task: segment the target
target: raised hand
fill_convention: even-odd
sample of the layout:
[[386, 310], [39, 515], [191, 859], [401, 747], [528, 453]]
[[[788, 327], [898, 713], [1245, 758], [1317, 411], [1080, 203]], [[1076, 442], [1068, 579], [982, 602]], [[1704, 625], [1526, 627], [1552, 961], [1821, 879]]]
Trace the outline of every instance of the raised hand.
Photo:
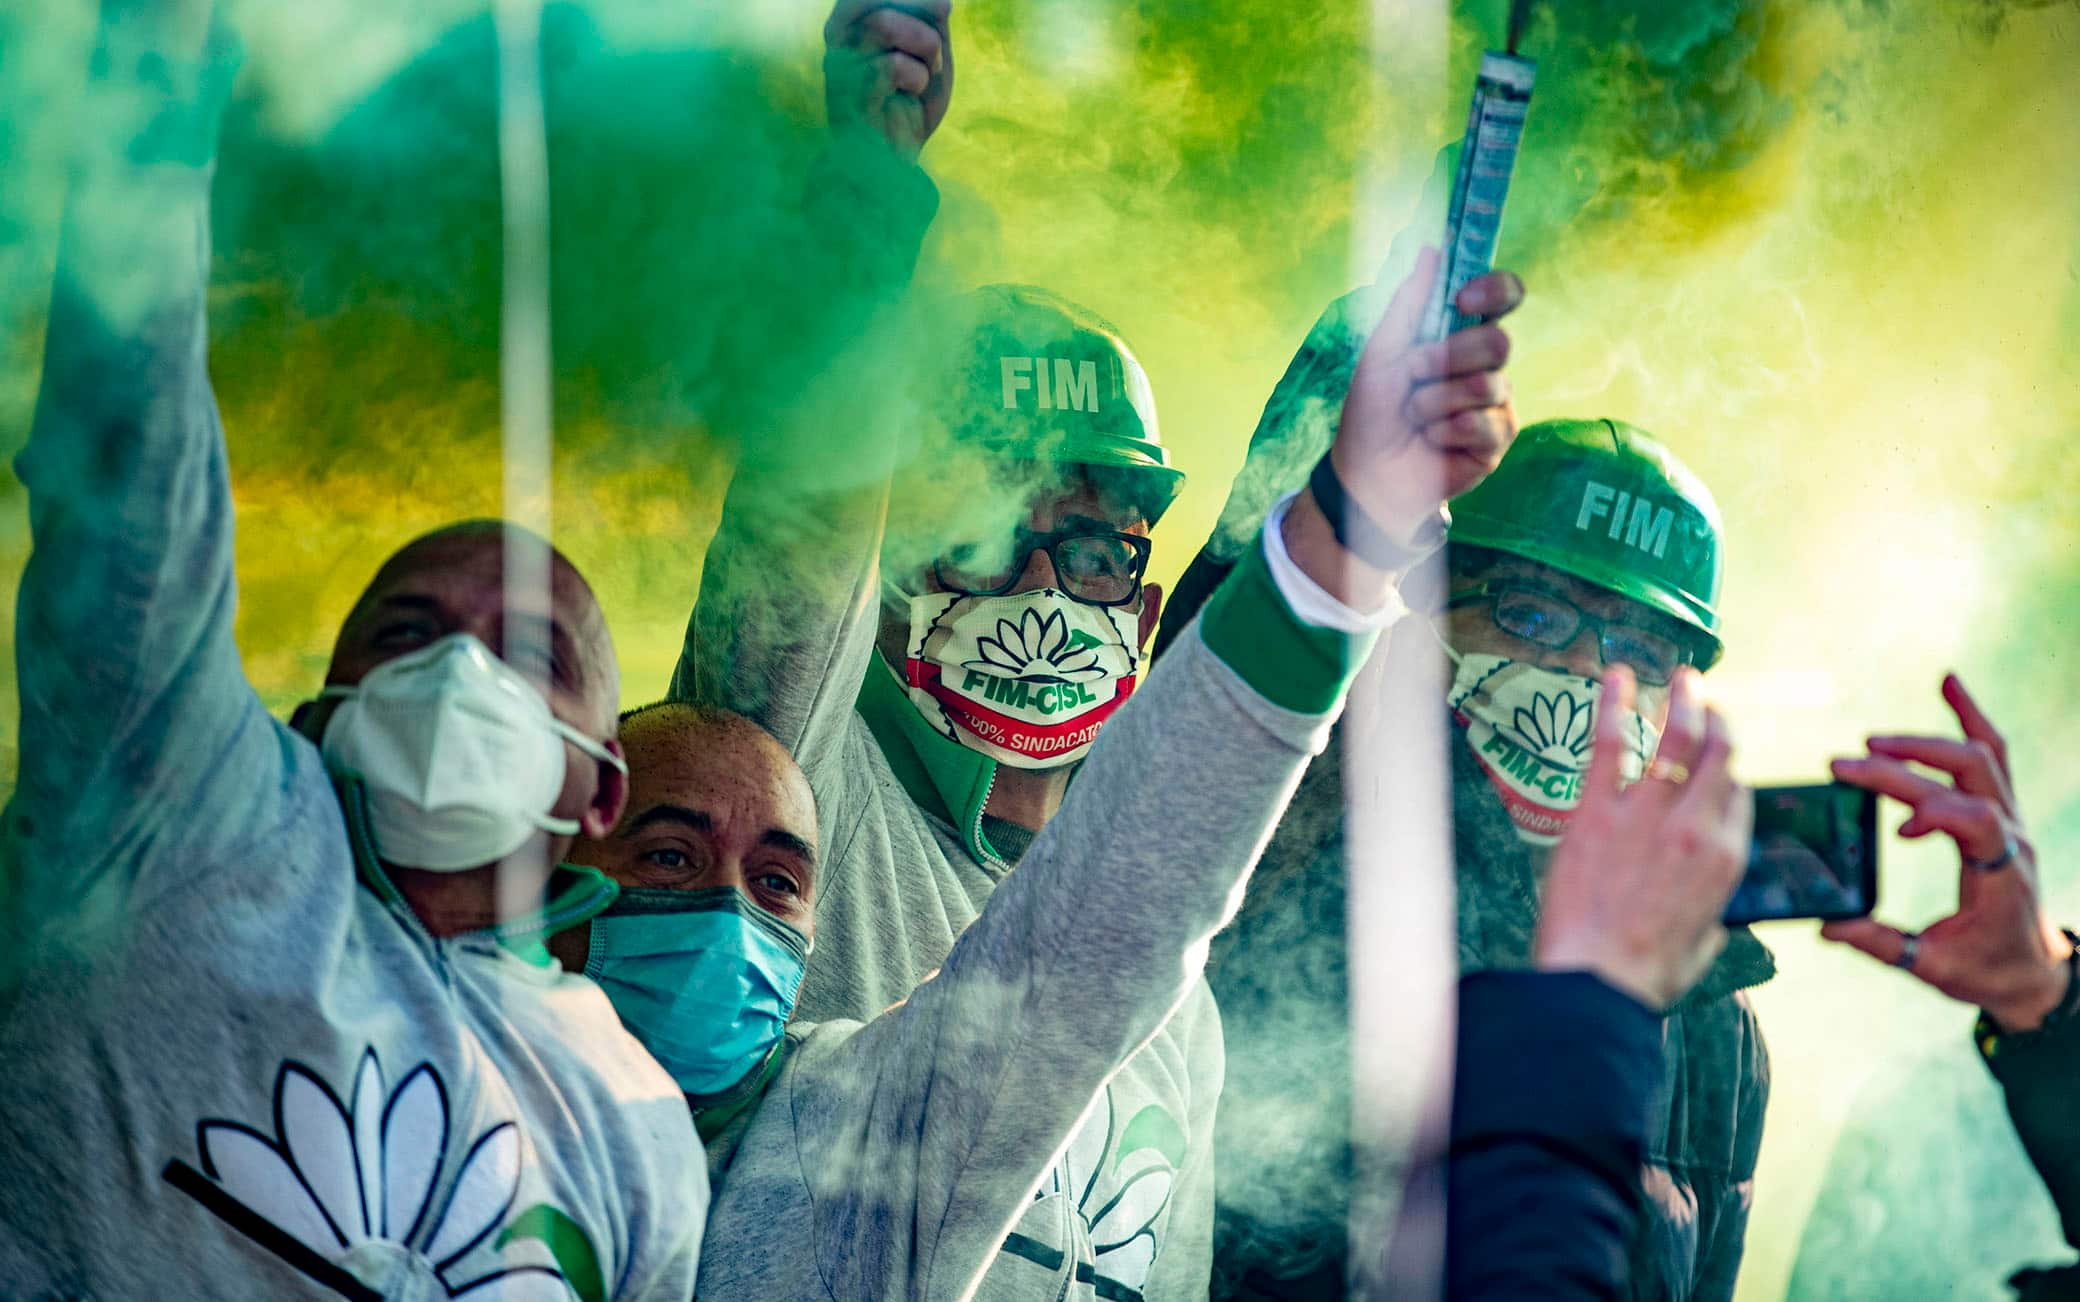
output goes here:
[[[1900, 834], [1909, 839], [1942, 832], [1956, 844], [1960, 855], [1958, 906], [1954, 912], [1916, 934], [1870, 919], [1830, 922], [1821, 934], [1897, 966], [1950, 997], [1981, 1007], [2008, 1032], [2034, 1029], [2065, 995], [2071, 945], [2043, 912], [2035, 855], [2015, 803], [2005, 742], [1954, 674], [1943, 681], [1942, 694], [1960, 723], [1963, 739], [1907, 735], [1874, 736], [1867, 742], [1868, 756], [1835, 761], [1832, 771], [1839, 780], [1898, 799], [1912, 811]], [[1930, 777], [1914, 765], [1943, 775]]]
[[839, 0], [825, 25], [825, 79], [828, 116], [833, 129], [864, 128], [878, 133], [902, 154], [914, 158], [944, 118], [952, 92], [954, 68], [949, 26], [951, 0]]
[[1467, 283], [1455, 301], [1462, 312], [1489, 319], [1432, 343], [1416, 343], [1416, 334], [1440, 264], [1437, 251], [1427, 248], [1394, 296], [1358, 360], [1330, 456], [1346, 491], [1374, 522], [1398, 541], [1414, 541], [1446, 501], [1472, 488], [1496, 467], [1516, 433], [1517, 421], [1503, 367], [1509, 355], [1509, 338], [1497, 321], [1523, 302], [1524, 288], [1520, 278], [1506, 271], [1491, 272]]
[[1730, 773], [1732, 743], [1722, 716], [1700, 702], [1695, 669], [1681, 669], [1672, 685], [1667, 732], [1645, 778], [1625, 787], [1620, 773], [1626, 747], [1622, 724], [1632, 705], [1635, 686], [1630, 671], [1616, 667], [1603, 676], [1594, 747], [1580, 802], [1551, 861], [1533, 950], [1536, 967], [1548, 970], [1588, 970], [1657, 1010], [1667, 1007], [1700, 979], [1727, 939], [1720, 919], [1747, 861], [1752, 817], [1752, 798]]

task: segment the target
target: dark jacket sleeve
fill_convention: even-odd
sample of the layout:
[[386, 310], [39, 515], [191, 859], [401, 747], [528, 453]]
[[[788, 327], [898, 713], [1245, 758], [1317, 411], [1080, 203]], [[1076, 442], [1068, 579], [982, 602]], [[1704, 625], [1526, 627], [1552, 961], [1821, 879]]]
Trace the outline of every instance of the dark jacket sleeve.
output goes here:
[[1771, 1083], [1769, 1058], [1759, 1021], [1743, 990], [1703, 1001], [1681, 1014], [1690, 1037], [1686, 1111], [1697, 1120], [1724, 1118], [1724, 1122], [1694, 1129], [1688, 1137], [1697, 1166], [1692, 1176], [1692, 1192], [1698, 1203], [1698, 1246], [1692, 1302], [1731, 1302], [1744, 1256], [1745, 1235], [1754, 1201], [1755, 1180]]
[[1649, 1100], [1662, 1072], [1660, 1019], [1644, 1006], [1587, 973], [1482, 972], [1460, 983], [1458, 1043], [1448, 1175], [1446, 1269], [1449, 1299], [1617, 1299], [1626, 1287], [1627, 1249], [1638, 1215]]
[[1980, 1049], [2002, 1091], [2008, 1111], [2025, 1151], [2054, 1199], [2068, 1243], [2080, 1249], [2080, 1110], [2074, 1106], [2076, 1084], [2080, 1084], [2080, 1019], [2066, 1019], [2029, 1034], [2001, 1035], [1983, 1018], [1977, 1036]]

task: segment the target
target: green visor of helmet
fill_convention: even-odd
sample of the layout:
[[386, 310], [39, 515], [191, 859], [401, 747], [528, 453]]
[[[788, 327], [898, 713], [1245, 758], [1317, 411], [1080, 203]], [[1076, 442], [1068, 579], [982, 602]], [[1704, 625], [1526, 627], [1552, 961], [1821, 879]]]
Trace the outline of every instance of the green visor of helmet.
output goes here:
[[1697, 633], [1699, 669], [1709, 669], [1724, 653], [1718, 605], [1723, 572], [1722, 525], [1716, 504], [1702, 482], [1651, 436], [1620, 421], [1557, 420], [1526, 427], [1493, 475], [1451, 504], [1450, 543], [1487, 548], [1530, 560], [1607, 589], [1675, 619]]

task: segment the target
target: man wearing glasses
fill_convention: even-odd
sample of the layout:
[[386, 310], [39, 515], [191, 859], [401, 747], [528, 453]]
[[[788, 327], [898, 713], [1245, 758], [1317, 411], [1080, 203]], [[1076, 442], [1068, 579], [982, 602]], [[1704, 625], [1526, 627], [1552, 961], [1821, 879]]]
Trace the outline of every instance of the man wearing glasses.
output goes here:
[[[1658, 441], [1624, 421], [1551, 420], [1527, 427], [1494, 476], [1452, 504], [1447, 594], [1435, 622], [1454, 666], [1448, 702], [1464, 745], [1452, 747], [1461, 972], [1520, 967], [1528, 956], [1550, 851], [1575, 808], [1601, 668], [1624, 663], [1637, 679], [1636, 713], [1626, 719], [1631, 777], [1649, 769], [1669, 719], [1670, 680], [1684, 664], [1708, 671], [1723, 654], [1718, 605], [1722, 566], [1720, 518], [1709, 489]], [[1650, 1125], [1643, 1179], [1648, 1202], [1631, 1250], [1631, 1296], [1640, 1299], [1728, 1299], [1740, 1267], [1769, 1082], [1767, 1051], [1745, 991], [1774, 975], [1773, 959], [1746, 928], [1734, 928], [1725, 951], [1697, 985], [1668, 1008], [1664, 1028], [1665, 1079]]]
[[[1452, 785], [1461, 974], [1528, 966], [1547, 864], [1580, 799], [1604, 669], [1623, 663], [1638, 682], [1636, 708], [1624, 718], [1627, 778], [1640, 777], [1654, 759], [1678, 668], [1708, 669], [1720, 658], [1721, 519], [1708, 489], [1658, 441], [1620, 420], [1553, 420], [1527, 426], [1493, 475], [1451, 504], [1450, 542], [1431, 621], [1402, 624], [1403, 635], [1436, 635], [1451, 663]], [[1349, 1182], [1349, 1042], [1340, 768], [1334, 747], [1308, 772], [1231, 929], [1217, 939], [1209, 973], [1227, 1031], [1228, 1077], [1219, 1126], [1218, 1298], [1286, 1297], [1341, 1285]], [[1631, 1248], [1631, 1296], [1642, 1299], [1730, 1299], [1739, 1267], [1768, 1088], [1767, 1052], [1744, 991], [1774, 975], [1770, 954], [1741, 927], [1703, 980], [1666, 1010], [1665, 1077], [1650, 1124], [1643, 1180], [1649, 1206]], [[1217, 535], [1183, 578], [1157, 650], [1223, 572]], [[1251, 456], [1264, 468], [1296, 460], [1275, 445], [1289, 436], [1276, 395]]]
[[[859, 489], [805, 494], [802, 468], [768, 471], [756, 456], [739, 465], [708, 560], [671, 696], [740, 711], [769, 729], [798, 760], [815, 794], [826, 864], [816, 908], [816, 942], [794, 1014], [799, 1022], [870, 1021], [932, 974], [1057, 810], [1101, 726], [1137, 689], [1160, 610], [1161, 589], [1143, 582], [1151, 530], [1183, 483], [1160, 441], [1148, 378], [1118, 332], [1086, 309], [1031, 286], [991, 286], [969, 294], [940, 340], [924, 426], [943, 426], [948, 440]], [[1203, 980], [1195, 980], [1179, 1010], [1101, 1092], [1078, 1133], [1014, 1228], [979, 1296], [1056, 1295], [1058, 1278], [1113, 1297], [1204, 1298], [1210, 1266], [1213, 1118], [1222, 1061], [1218, 1018]]]
[[[1030, 286], [992, 286], [968, 296], [948, 331], [901, 338], [911, 355], [935, 356], [925, 402], [943, 421], [900, 407], [905, 434], [945, 429], [946, 444], [900, 460], [860, 410], [861, 445], [845, 467], [789, 464], [782, 448], [756, 448], [736, 469], [671, 695], [748, 714], [793, 754], [814, 791], [825, 867], [797, 1021], [871, 1020], [935, 971], [1062, 805], [1074, 768], [1113, 713], [1138, 689], [1162, 594], [1143, 580], [1149, 533], [1182, 484], [1158, 437], [1149, 380], [1117, 331], [1085, 309]], [[1104, 1086], [1012, 1225], [977, 1297], [1205, 1298], [1212, 1265], [1213, 1121], [1224, 1069], [1219, 1020], [1204, 981], [1194, 978], [1173, 1013]], [[1487, 324], [1445, 349], [1412, 350], [1343, 411], [1344, 428], [1405, 427], [1491, 455], [1515, 425], [1499, 375], [1507, 340]], [[1121, 925], [1125, 901], [1163, 890], [1121, 847], [1096, 888], [1070, 902], [1061, 923], [1085, 935]], [[1180, 801], [1173, 818], [1145, 818], [1134, 829], [1175, 863], [1218, 863], [1248, 856]], [[1278, 636], [1278, 621], [1252, 618], [1247, 649], [1269, 682], [1300, 682], [1313, 644]], [[1495, 318], [1516, 306], [1522, 285], [1501, 273], [1468, 284], [1458, 299], [1468, 312]], [[1215, 784], [1219, 753], [1179, 726], [1161, 734]], [[1421, 287], [1411, 285], [1377, 351], [1407, 347]], [[1041, 1073], [1002, 1094], [1003, 1108], [1061, 1092], [1063, 1083]], [[1085, 803], [1116, 785], [1100, 752], [1076, 783]], [[1394, 465], [1370, 477], [1380, 497], [1406, 496], [1420, 479]], [[1078, 998], [1100, 999], [1106, 966], [1094, 965]], [[1058, 946], [1029, 931], [1030, 967]], [[1322, 609], [1305, 618], [1332, 630], [1341, 616]], [[1412, 382], [1418, 353], [1437, 380]], [[1454, 468], [1481, 459], [1472, 450], [1448, 459]]]

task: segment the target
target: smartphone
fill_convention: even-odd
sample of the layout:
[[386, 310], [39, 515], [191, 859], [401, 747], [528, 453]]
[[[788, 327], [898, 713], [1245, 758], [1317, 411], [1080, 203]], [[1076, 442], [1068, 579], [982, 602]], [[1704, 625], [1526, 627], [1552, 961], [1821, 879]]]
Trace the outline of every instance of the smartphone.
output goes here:
[[1753, 836], [1747, 869], [1726, 910], [1723, 920], [1729, 925], [1793, 918], [1838, 919], [1866, 916], [1875, 907], [1877, 888], [1877, 798], [1872, 792], [1839, 783], [1755, 788]]

